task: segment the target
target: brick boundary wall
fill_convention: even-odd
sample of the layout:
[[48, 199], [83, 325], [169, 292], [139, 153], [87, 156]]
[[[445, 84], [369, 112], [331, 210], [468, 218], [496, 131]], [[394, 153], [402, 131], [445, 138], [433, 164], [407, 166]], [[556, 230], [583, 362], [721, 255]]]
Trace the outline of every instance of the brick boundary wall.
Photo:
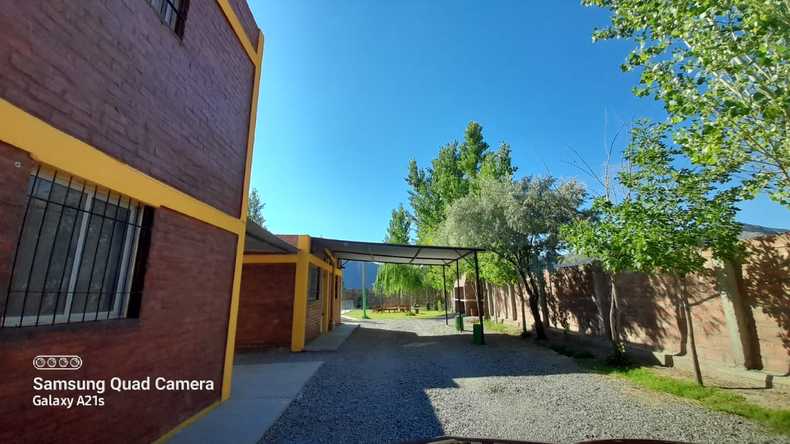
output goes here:
[[[790, 234], [760, 237], [745, 242], [749, 255], [740, 266], [709, 267], [704, 274], [690, 276], [686, 283], [690, 298], [697, 349], [703, 364], [734, 366], [785, 374], [790, 373]], [[686, 351], [686, 323], [678, 299], [682, 286], [675, 278], [665, 275], [650, 276], [639, 273], [621, 273], [616, 280], [622, 298], [624, 329], [630, 343], [655, 351], [673, 355], [683, 355]], [[606, 274], [591, 265], [562, 268], [549, 275], [547, 286], [549, 294], [542, 310], [547, 316], [550, 327], [591, 336], [607, 336], [608, 318], [600, 319], [597, 303], [608, 310], [609, 279]], [[486, 304], [493, 320], [521, 326], [521, 305], [518, 286], [500, 287], [485, 283]], [[533, 324], [531, 313], [525, 306], [528, 328]]]

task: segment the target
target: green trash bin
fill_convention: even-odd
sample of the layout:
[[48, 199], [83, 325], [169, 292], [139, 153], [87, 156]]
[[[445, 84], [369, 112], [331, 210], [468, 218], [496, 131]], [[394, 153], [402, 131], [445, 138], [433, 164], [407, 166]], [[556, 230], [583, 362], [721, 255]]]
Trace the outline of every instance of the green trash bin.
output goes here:
[[455, 326], [457, 331], [464, 331], [464, 327], [463, 314], [457, 313], [455, 319]]
[[473, 344], [478, 345], [484, 345], [483, 330], [482, 325], [478, 323], [473, 325]]

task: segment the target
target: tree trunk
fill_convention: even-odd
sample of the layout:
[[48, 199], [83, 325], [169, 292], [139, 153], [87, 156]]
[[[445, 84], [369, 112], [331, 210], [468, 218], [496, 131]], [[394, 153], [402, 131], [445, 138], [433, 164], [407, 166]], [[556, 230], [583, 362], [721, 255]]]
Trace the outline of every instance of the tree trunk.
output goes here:
[[519, 288], [519, 298], [521, 302], [521, 309], [522, 331], [522, 337], [526, 337], [528, 335], [528, 331], [526, 319], [526, 302], [524, 296], [525, 288]]
[[612, 273], [611, 280], [611, 291], [610, 306], [609, 321], [611, 333], [610, 336], [610, 340], [613, 346], [614, 356], [618, 359], [624, 354], [624, 346], [621, 340], [619, 304], [619, 299], [615, 282], [615, 275]]
[[540, 307], [542, 315], [542, 319], [547, 327], [551, 326], [548, 303], [548, 297], [546, 281], [544, 275], [540, 274], [538, 278], [538, 283], [539, 297]]
[[686, 318], [689, 342], [689, 347], [690, 347], [696, 381], [700, 386], [704, 386], [703, 380], [699, 363], [695, 340], [692, 315], [686, 285], [686, 275], [680, 277], [682, 284], [682, 288], [681, 288], [683, 304]]
[[540, 314], [538, 297], [531, 295], [529, 297], [529, 303], [531, 312], [535, 320], [535, 326], [534, 324], [537, 339], [546, 339], [546, 336], [543, 324], [541, 320]]
[[607, 315], [606, 301], [607, 297], [606, 293], [609, 286], [607, 279], [608, 275], [601, 269], [597, 265], [593, 265], [591, 272], [593, 283], [593, 294], [597, 310], [598, 334], [610, 338], [611, 334], [609, 324], [606, 319]]
[[528, 299], [531, 313], [533, 316], [535, 333], [537, 339], [546, 339], [546, 336], [543, 324], [541, 320], [538, 296], [536, 288], [530, 287], [527, 280], [523, 278], [525, 280], [524, 284], [527, 289]]

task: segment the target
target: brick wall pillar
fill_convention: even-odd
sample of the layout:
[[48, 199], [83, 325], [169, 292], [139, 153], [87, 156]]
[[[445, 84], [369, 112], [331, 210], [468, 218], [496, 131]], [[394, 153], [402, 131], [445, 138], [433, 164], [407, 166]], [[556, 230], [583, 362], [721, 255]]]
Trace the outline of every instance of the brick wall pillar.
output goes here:
[[716, 268], [717, 284], [726, 321], [726, 326], [730, 339], [730, 346], [735, 360], [735, 364], [750, 369], [762, 369], [762, 360], [760, 356], [759, 345], [754, 318], [742, 291], [741, 265], [727, 262]]

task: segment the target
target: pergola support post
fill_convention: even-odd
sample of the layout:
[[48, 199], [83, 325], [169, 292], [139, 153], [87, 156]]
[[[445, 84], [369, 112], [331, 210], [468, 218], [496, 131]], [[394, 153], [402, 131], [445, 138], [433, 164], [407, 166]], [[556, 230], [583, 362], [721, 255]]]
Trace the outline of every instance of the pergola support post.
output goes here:
[[[453, 289], [454, 293], [455, 309], [456, 315], [460, 314], [459, 309], [459, 295], [454, 283], [454, 285]], [[456, 260], [456, 284], [457, 282], [460, 286], [460, 275], [459, 260]]]
[[480, 324], [481, 340], [481, 344], [485, 344], [484, 328], [483, 319], [483, 314], [482, 309], [483, 305], [481, 301], [481, 284], [479, 274], [478, 254], [476, 250], [474, 253], [474, 263], [476, 282], [476, 298], [478, 314]]
[[449, 325], [448, 310], [447, 304], [448, 302], [446, 284], [446, 266], [442, 264], [443, 289], [445, 316], [446, 325]]

